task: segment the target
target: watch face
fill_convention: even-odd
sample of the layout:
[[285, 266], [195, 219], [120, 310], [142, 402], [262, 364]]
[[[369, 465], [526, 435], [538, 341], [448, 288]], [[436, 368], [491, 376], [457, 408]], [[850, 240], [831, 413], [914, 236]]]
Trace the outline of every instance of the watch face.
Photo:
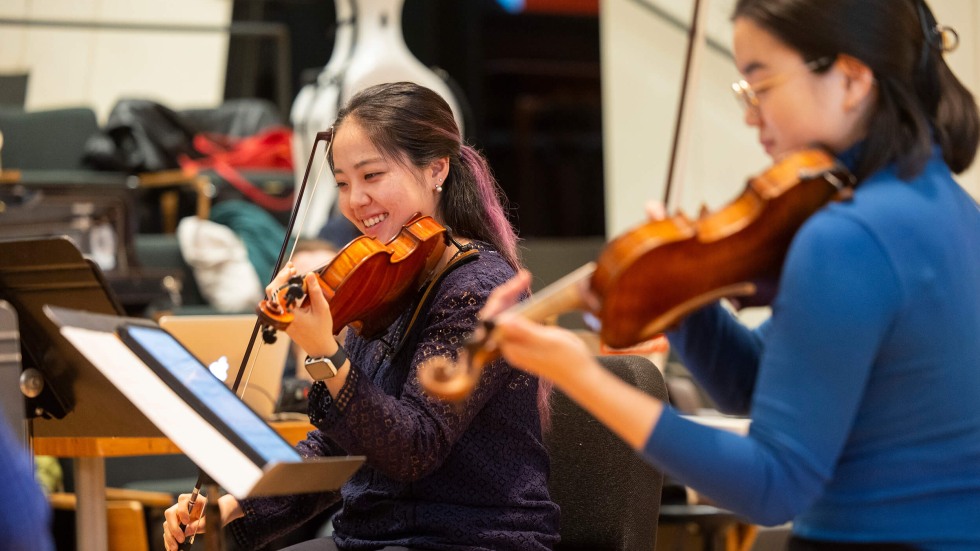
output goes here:
[[314, 379], [319, 380], [334, 377], [347, 360], [346, 352], [341, 345], [335, 354], [331, 357], [322, 356], [318, 357], [312, 357], [308, 356], [305, 362], [305, 366], [308, 372]]
[[305, 365], [308, 372], [314, 379], [319, 380], [330, 378], [336, 375], [337, 369], [328, 359], [322, 358], [308, 360]]

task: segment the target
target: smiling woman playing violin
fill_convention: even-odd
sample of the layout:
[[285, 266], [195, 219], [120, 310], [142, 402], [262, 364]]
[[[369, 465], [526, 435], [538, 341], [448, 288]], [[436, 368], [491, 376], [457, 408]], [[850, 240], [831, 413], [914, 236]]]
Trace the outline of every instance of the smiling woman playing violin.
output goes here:
[[[512, 277], [519, 265], [515, 233], [507, 221], [499, 190], [481, 154], [463, 143], [449, 106], [436, 93], [408, 82], [375, 86], [354, 96], [335, 121], [330, 161], [337, 182], [341, 212], [365, 235], [389, 243], [416, 214], [433, 217], [455, 236], [433, 271], [444, 275], [433, 284], [420, 310], [420, 298], [400, 312], [390, 326], [371, 338], [349, 331], [343, 346], [334, 338], [333, 315], [314, 274], [305, 275], [310, 306], [297, 308], [286, 332], [310, 357], [305, 364], [316, 381], [309, 396], [311, 422], [318, 428], [297, 446], [304, 456], [365, 455], [368, 461], [339, 492], [237, 501], [227, 495], [218, 503], [228, 530], [243, 548], [258, 548], [342, 499], [343, 509], [334, 519], [334, 536], [293, 546], [298, 549], [548, 550], [557, 542], [558, 510], [547, 492], [548, 458], [541, 439], [542, 425], [538, 379], [498, 361], [482, 374], [481, 389], [459, 406], [428, 397], [417, 383], [416, 370], [424, 359], [442, 355], [454, 362], [458, 344], [474, 330], [477, 314], [493, 288]], [[189, 522], [186, 494], [166, 514], [164, 542], [170, 550], [185, 539], [179, 524]], [[297, 273], [289, 264], [266, 289], [272, 295]], [[187, 527], [187, 535], [201, 528], [196, 521]], [[200, 516], [200, 499], [192, 517]]]
[[734, 58], [745, 79], [734, 86], [744, 103], [746, 123], [757, 129], [761, 144], [773, 159], [818, 144], [833, 153], [858, 179], [852, 198], [826, 206], [807, 220], [790, 244], [769, 321], [750, 331], [718, 304], [699, 309], [668, 334], [672, 346], [723, 410], [752, 416], [748, 436], [727, 433], [686, 420], [666, 405], [639, 392], [602, 369], [576, 337], [560, 329], [539, 325], [505, 310], [528, 284], [526, 273], [496, 291], [481, 316], [495, 318], [494, 341], [511, 364], [550, 379], [658, 467], [720, 504], [762, 525], [793, 521], [792, 549], [980, 549], [980, 239], [980, 208], [950, 176], [970, 166], [978, 148], [978, 113], [974, 99], [951, 72], [943, 57], [956, 38], [951, 28], [939, 26], [922, 0], [739, 0], [734, 11]]

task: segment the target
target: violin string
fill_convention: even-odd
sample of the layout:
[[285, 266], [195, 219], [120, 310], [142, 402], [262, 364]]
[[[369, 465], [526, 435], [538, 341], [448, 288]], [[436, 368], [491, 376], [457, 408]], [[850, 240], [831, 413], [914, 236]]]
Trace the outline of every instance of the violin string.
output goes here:
[[247, 391], [251, 375], [255, 366], [257, 358], [264, 345], [264, 340], [260, 338], [257, 342], [257, 348], [254, 354], [250, 354], [248, 357], [248, 363], [244, 366], [245, 372], [245, 376], [240, 389], [239, 398], [244, 401], [244, 398]]
[[243, 380], [242, 389], [239, 398], [243, 400], [247, 391], [251, 375], [255, 366], [257, 358], [264, 344], [264, 342], [260, 339], [258, 343], [258, 348], [255, 353], [250, 356], [244, 381]]
[[[322, 173], [327, 163], [333, 139], [333, 134], [326, 144], [323, 157], [317, 170], [317, 173], [313, 183], [313, 187], [308, 196], [312, 198], [315, 194], [319, 183], [321, 179]], [[306, 209], [303, 210], [299, 223], [297, 227], [301, 228], [305, 227], [305, 220], [310, 208], [310, 202], [308, 202]], [[292, 260], [298, 241], [298, 239], [294, 239], [288, 257], [288, 262]]]

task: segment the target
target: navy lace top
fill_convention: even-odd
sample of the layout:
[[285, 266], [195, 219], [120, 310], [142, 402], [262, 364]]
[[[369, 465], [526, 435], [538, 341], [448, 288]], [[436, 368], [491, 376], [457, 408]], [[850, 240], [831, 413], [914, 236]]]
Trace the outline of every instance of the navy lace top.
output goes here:
[[476, 325], [476, 316], [492, 289], [514, 275], [511, 266], [486, 244], [474, 243], [481, 250], [479, 257], [448, 272], [398, 350], [393, 350], [415, 308], [408, 309], [383, 335], [370, 341], [350, 333], [345, 344], [351, 363], [350, 376], [335, 401], [322, 383], [315, 383], [310, 394], [310, 419], [317, 429], [296, 446], [304, 456], [365, 455], [368, 461], [338, 493], [250, 499], [241, 501], [245, 516], [227, 525], [230, 532], [243, 547], [256, 547], [292, 529], [342, 498], [344, 509], [334, 518], [335, 541], [342, 550], [373, 550], [389, 545], [431, 550], [549, 550], [558, 541], [558, 507], [550, 500], [547, 484], [550, 463], [543, 443], [536, 399], [537, 379], [498, 360], [486, 367], [473, 394], [461, 404], [447, 404], [425, 394], [415, 375], [419, 363], [433, 356], [456, 357], [458, 349]]

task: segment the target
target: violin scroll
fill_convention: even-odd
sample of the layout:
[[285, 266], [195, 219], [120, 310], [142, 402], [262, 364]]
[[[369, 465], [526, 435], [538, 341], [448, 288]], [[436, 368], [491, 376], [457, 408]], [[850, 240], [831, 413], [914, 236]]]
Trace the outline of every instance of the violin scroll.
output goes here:
[[474, 335], [459, 352], [457, 360], [453, 361], [444, 356], [434, 356], [424, 361], [419, 367], [417, 376], [420, 383], [426, 392], [442, 400], [450, 402], [458, 402], [467, 398], [476, 386], [482, 374], [484, 366], [499, 357], [500, 353], [492, 338], [493, 321], [486, 321], [479, 327]]
[[[417, 376], [422, 387], [430, 394], [447, 401], [455, 402], [465, 399], [472, 391], [480, 379], [484, 366], [500, 357], [500, 351], [494, 338], [495, 330], [494, 321], [490, 319], [482, 322], [460, 350], [457, 361], [453, 362], [444, 357], [434, 357], [427, 360], [419, 367]], [[595, 262], [589, 262], [537, 293], [528, 300], [515, 304], [506, 310], [535, 321], [542, 322], [560, 313], [575, 310], [591, 311], [593, 306], [584, 291], [595, 269]]]
[[451, 402], [457, 402], [461, 401], [471, 394], [482, 372], [482, 366], [473, 364], [461, 358], [455, 362], [444, 356], [435, 356], [426, 360], [419, 366], [418, 375], [419, 381], [426, 392], [444, 401]]

